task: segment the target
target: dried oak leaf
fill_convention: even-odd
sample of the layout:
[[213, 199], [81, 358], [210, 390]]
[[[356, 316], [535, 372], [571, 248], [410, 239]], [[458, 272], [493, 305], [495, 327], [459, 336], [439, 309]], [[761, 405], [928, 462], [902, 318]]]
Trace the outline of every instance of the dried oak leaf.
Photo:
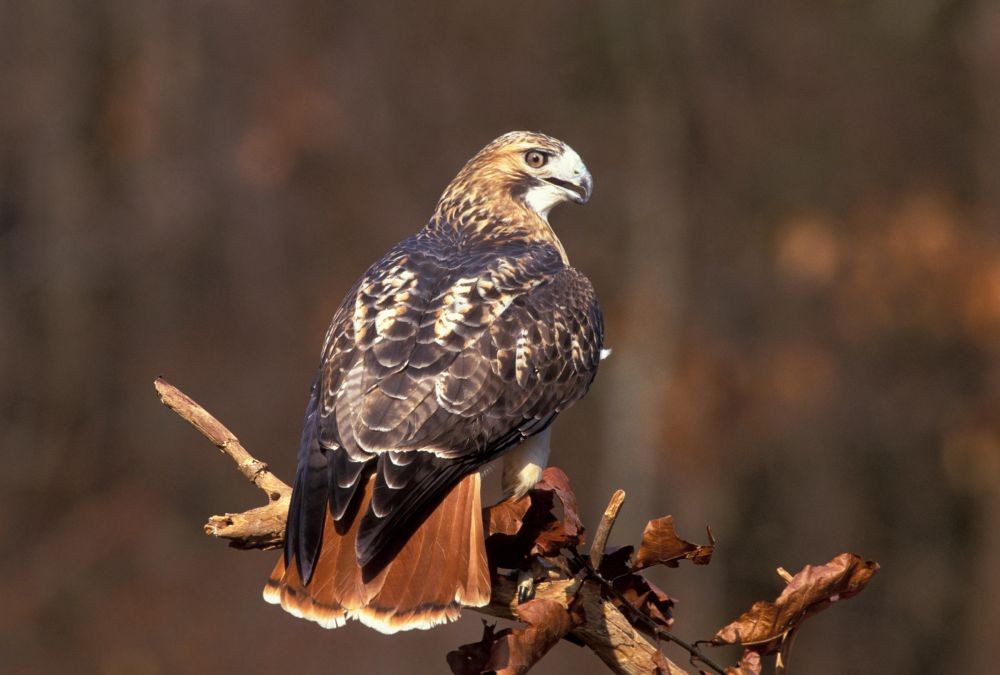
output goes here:
[[762, 660], [760, 654], [756, 651], [748, 649], [744, 651], [739, 663], [735, 666], [726, 669], [726, 675], [761, 675], [762, 671]]
[[639, 573], [630, 573], [613, 581], [613, 586], [630, 605], [644, 614], [665, 629], [669, 629], [673, 624], [672, 609], [674, 605], [674, 600], [657, 586]]
[[[576, 498], [570, 487], [568, 476], [558, 468], [550, 467], [543, 472], [542, 480], [524, 497], [516, 501], [506, 500], [484, 510], [488, 532], [487, 551], [493, 567], [516, 568], [523, 567], [533, 555], [554, 556], [563, 548], [580, 546], [584, 540], [584, 531], [577, 509]], [[557, 513], [556, 499], [561, 507], [561, 518]]]
[[878, 563], [864, 560], [855, 554], [842, 553], [823, 565], [813, 566], [807, 565], [789, 581], [786, 587], [774, 602], [759, 601], [736, 620], [719, 630], [711, 642], [716, 645], [731, 644], [753, 645], [757, 651], [764, 655], [775, 653], [781, 648], [782, 638], [787, 632], [796, 628], [808, 617], [824, 609], [837, 600], [849, 598], [863, 590], [872, 577], [880, 569]]
[[484, 623], [484, 635], [480, 642], [462, 646], [448, 654], [447, 659], [449, 666], [455, 675], [477, 675], [494, 672], [500, 675], [512, 675], [525, 673], [538, 661], [563, 637], [572, 630], [579, 620], [555, 601], [544, 599], [535, 599], [518, 606], [518, 618], [527, 624], [524, 628], [505, 629], [494, 634], [494, 627]]
[[511, 536], [516, 535], [521, 528], [525, 516], [532, 505], [530, 496], [517, 500], [505, 500], [483, 510], [487, 516], [487, 535], [497, 534]]
[[480, 642], [463, 645], [447, 654], [446, 659], [453, 675], [479, 675], [485, 672], [491, 656], [492, 648], [498, 638], [495, 632], [495, 624], [488, 624], [484, 619], [483, 624], [483, 636]]
[[682, 539], [677, 535], [674, 526], [673, 517], [668, 515], [648, 522], [644, 530], [641, 545], [636, 558], [634, 569], [642, 569], [655, 564], [662, 564], [672, 567], [677, 567], [680, 559], [687, 559], [698, 565], [709, 564], [714, 549], [715, 541], [710, 528], [707, 530], [709, 542], [707, 545], [697, 545]]
[[[633, 571], [632, 562], [633, 546], [623, 546], [621, 547], [609, 547], [602, 559], [598, 573], [611, 583], [614, 588], [630, 605], [658, 623], [663, 629], [669, 629], [673, 623], [672, 611], [674, 600], [640, 573]], [[609, 598], [617, 607], [622, 603], [616, 598]]]
[[[560, 469], [548, 466], [543, 472], [542, 478], [531, 492], [533, 497], [548, 505], [548, 518], [544, 518], [540, 533], [536, 538], [536, 553], [549, 556], [558, 554], [561, 549], [577, 547], [584, 543], [584, 528], [580, 519], [575, 495], [571, 489], [568, 476]], [[562, 507], [562, 518], [557, 517], [554, 512], [553, 495], [557, 497]], [[543, 495], [548, 495], [547, 501]]]
[[548, 467], [543, 472], [542, 477], [534, 490], [550, 490], [558, 496], [563, 508], [563, 527], [568, 536], [579, 536], [580, 539], [577, 544], [583, 543], [583, 536], [584, 528], [580, 518], [575, 494], [571, 488], [568, 476], [560, 469], [556, 467]]
[[543, 599], [535, 599], [519, 606], [517, 611], [519, 619], [529, 624], [524, 628], [515, 628], [493, 651], [492, 659], [488, 665], [500, 675], [526, 672], [535, 663], [539, 660], [565, 635], [574, 627], [574, 621], [569, 612], [555, 601]]
[[607, 547], [599, 565], [598, 573], [605, 579], [612, 580], [632, 572], [632, 559], [634, 547], [630, 545], [625, 546]]

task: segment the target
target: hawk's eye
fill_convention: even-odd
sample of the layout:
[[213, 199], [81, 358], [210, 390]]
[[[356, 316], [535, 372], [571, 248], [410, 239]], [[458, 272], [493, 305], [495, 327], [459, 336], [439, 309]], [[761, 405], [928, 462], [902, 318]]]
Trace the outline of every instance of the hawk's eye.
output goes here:
[[529, 167], [537, 169], [540, 168], [546, 164], [548, 160], [548, 156], [544, 153], [537, 150], [532, 150], [525, 153], [524, 158]]

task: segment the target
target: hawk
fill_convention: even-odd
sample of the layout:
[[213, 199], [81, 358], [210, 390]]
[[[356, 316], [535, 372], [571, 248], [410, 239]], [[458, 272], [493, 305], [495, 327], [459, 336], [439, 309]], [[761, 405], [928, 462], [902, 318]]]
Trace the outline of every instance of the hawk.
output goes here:
[[264, 589], [265, 600], [331, 629], [353, 618], [383, 633], [430, 627], [456, 618], [462, 606], [483, 606], [489, 603], [490, 589], [480, 497], [480, 469], [502, 456], [504, 497], [520, 498], [539, 480], [549, 453], [549, 428], [557, 415], [588, 392], [602, 355], [603, 318], [591, 282], [573, 267], [547, 219], [551, 209], [564, 201], [588, 202], [593, 179], [578, 154], [563, 142], [539, 133], [513, 132], [501, 136], [477, 153], [448, 185], [426, 227], [393, 248], [361, 276], [337, 310], [326, 335], [306, 411], [288, 517], [284, 552]]

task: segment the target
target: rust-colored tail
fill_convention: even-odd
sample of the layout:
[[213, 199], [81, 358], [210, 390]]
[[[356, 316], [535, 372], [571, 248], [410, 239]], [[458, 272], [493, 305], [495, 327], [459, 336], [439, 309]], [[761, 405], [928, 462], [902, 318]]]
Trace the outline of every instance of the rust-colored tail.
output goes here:
[[283, 558], [278, 561], [264, 589], [264, 600], [282, 607], [293, 615], [314, 621], [327, 628], [338, 627], [353, 618], [383, 633], [420, 628], [424, 629], [458, 618], [461, 606], [483, 606], [489, 603], [490, 583], [482, 522], [479, 473], [475, 472], [462, 480], [420, 526], [396, 555], [374, 578], [365, 582], [355, 551], [359, 523], [369, 504], [375, 478], [369, 479], [359, 508], [349, 528], [342, 534], [338, 533], [328, 511], [321, 546], [313, 577], [308, 585], [302, 585], [293, 556], [287, 569]]

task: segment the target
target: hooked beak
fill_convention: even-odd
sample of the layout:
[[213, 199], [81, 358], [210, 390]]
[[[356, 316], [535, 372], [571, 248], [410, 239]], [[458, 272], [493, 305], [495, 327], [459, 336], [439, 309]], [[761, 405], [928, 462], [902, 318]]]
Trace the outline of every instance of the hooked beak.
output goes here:
[[552, 184], [559, 186], [571, 194], [571, 199], [578, 204], [585, 204], [589, 201], [593, 188], [593, 178], [589, 172], [585, 169], [572, 181], [568, 181], [553, 177], [543, 179]]

